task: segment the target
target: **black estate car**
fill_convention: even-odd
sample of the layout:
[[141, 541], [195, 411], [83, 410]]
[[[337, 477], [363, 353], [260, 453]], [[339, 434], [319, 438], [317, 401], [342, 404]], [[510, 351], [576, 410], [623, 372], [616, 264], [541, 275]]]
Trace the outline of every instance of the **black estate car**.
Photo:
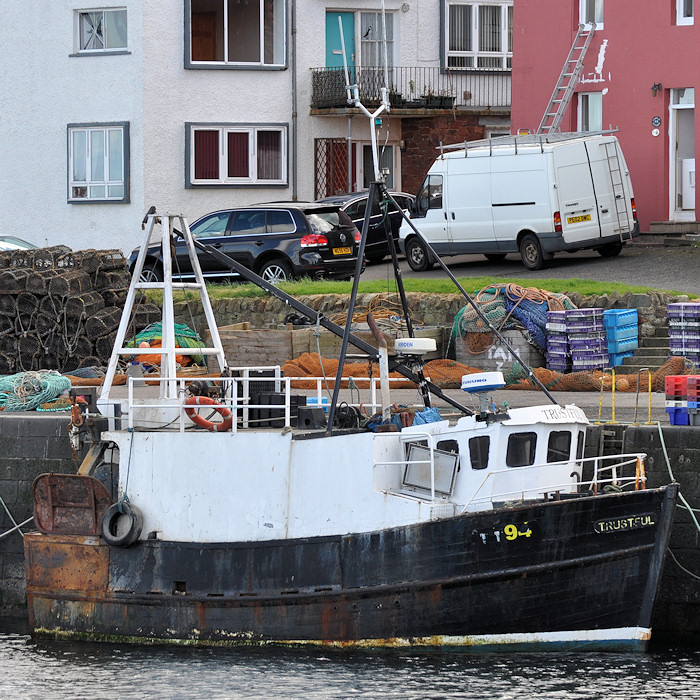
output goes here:
[[[276, 202], [219, 211], [208, 214], [195, 221], [189, 228], [198, 241], [212, 246], [272, 283], [276, 283], [299, 277], [348, 279], [354, 275], [360, 233], [347, 215], [337, 206], [327, 204]], [[198, 258], [205, 280], [226, 280], [240, 277], [237, 273], [227, 268], [212, 256], [198, 249]], [[181, 281], [193, 279], [194, 275], [184, 241], [177, 239], [173, 261], [173, 278]], [[163, 281], [163, 266], [160, 245], [149, 248], [140, 281]], [[133, 272], [138, 253], [136, 248], [129, 257], [129, 269]]]
[[[396, 243], [398, 239], [398, 234], [402, 219], [401, 213], [393, 204], [388, 202], [380, 204], [374, 203], [371, 213], [365, 251], [365, 258], [370, 262], [379, 262], [389, 253], [384, 226], [385, 216], [389, 217], [392, 233]], [[356, 227], [361, 231], [368, 201], [368, 190], [338, 195], [316, 200], [321, 203], [338, 205], [352, 220]], [[415, 197], [409, 193], [389, 191], [391, 195], [402, 210], [410, 211]]]

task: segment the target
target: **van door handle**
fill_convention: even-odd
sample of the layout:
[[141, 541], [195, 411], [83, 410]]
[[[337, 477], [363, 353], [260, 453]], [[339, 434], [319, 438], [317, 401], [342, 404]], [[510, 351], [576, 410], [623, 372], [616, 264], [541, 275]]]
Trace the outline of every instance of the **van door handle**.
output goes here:
[[446, 221], [448, 217], [447, 216], [447, 212], [444, 212], [444, 217]]
[[455, 220], [455, 216], [454, 212], [451, 212], [451, 216], [452, 220]]
[[602, 208], [601, 211], [603, 213], [607, 213], [610, 211], [606, 208]]

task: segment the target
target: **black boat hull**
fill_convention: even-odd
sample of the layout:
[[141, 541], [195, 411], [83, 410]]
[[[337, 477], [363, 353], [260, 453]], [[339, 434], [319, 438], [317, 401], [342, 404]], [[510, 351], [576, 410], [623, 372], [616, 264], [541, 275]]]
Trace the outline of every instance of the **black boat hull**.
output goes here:
[[660, 489], [571, 498], [458, 516], [375, 532], [340, 536], [250, 543], [182, 543], [145, 540], [130, 548], [111, 548], [97, 538], [33, 533], [25, 537], [30, 623], [36, 635], [122, 641], [209, 644], [287, 644], [344, 646], [441, 646], [485, 649], [506, 644], [525, 649], [547, 644], [567, 648], [578, 645], [599, 648], [643, 648], [649, 636], [652, 611], [668, 542], [677, 486]]

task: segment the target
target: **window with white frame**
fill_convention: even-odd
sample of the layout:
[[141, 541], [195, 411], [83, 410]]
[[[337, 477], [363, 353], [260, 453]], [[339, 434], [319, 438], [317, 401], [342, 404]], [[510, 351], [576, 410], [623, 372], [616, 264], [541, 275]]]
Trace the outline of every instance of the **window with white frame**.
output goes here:
[[603, 18], [604, 0], [580, 0], [580, 23], [587, 25], [595, 22], [597, 30], [603, 28]]
[[690, 25], [694, 24], [694, 0], [676, 0], [677, 10], [677, 16], [676, 25]]
[[513, 0], [474, 2], [459, 2], [451, 0], [445, 0], [445, 36], [443, 40], [446, 53], [444, 64], [448, 69], [510, 69], [512, 65]]
[[[384, 59], [382, 42], [383, 38], [382, 12], [360, 12], [360, 65], [373, 67], [384, 66]], [[384, 16], [386, 20], [386, 33], [387, 67], [393, 66], [394, 47], [393, 14], [387, 11]]]
[[111, 123], [98, 125], [80, 125], [76, 124], [68, 126], [69, 174], [69, 185], [68, 200], [72, 202], [100, 201], [113, 202], [128, 202], [128, 156], [129, 140], [128, 123]]
[[597, 132], [602, 131], [603, 126], [602, 97], [602, 92], [598, 92], [584, 93], [578, 93], [578, 130], [586, 132]]
[[189, 27], [185, 34], [189, 44], [189, 67], [200, 66], [204, 64], [224, 64], [233, 67], [240, 65], [283, 66], [286, 60], [285, 0], [187, 0]]
[[188, 186], [200, 185], [287, 185], [287, 127], [278, 125], [224, 125], [198, 124], [188, 125], [187, 132], [189, 165], [188, 170]]
[[79, 53], [100, 53], [123, 50], [127, 48], [127, 12], [125, 8], [109, 8], [77, 12], [77, 49]]

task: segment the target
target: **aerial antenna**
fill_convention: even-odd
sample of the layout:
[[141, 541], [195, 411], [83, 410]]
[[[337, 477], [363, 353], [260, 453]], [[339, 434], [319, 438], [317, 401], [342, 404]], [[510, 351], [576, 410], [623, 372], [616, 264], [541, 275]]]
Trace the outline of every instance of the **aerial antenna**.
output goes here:
[[380, 105], [374, 112], [370, 112], [361, 102], [357, 80], [351, 84], [348, 66], [342, 21], [339, 14], [338, 20], [345, 75], [345, 85], [347, 96], [347, 102], [357, 108], [370, 119], [370, 126], [371, 144], [375, 181], [379, 182], [383, 181], [383, 175], [379, 166], [379, 160], [376, 137], [375, 119], [384, 111], [390, 113], [390, 104], [388, 96], [388, 64], [386, 40], [386, 28], [384, 0], [381, 3], [382, 27], [382, 45], [384, 84], [380, 89]]

